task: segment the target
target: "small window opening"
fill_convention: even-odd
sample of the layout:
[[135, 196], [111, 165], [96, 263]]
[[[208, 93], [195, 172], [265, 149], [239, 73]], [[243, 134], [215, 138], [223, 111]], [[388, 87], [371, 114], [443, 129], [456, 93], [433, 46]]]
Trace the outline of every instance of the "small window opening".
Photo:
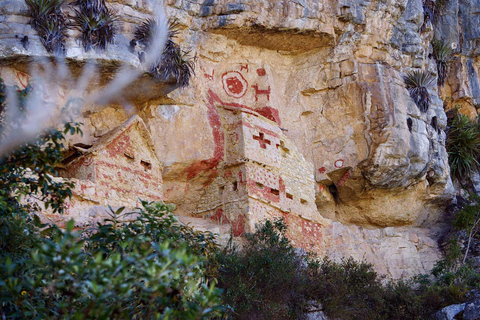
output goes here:
[[[135, 159], [134, 155], [127, 152], [125, 152], [124, 155], [129, 159], [133, 160]], [[143, 161], [140, 162], [143, 164], [142, 162], [145, 162]]]
[[218, 191], [220, 196], [222, 196], [224, 192], [225, 188], [225, 186], [220, 186]]
[[309, 202], [307, 200], [303, 199], [301, 199], [300, 202], [302, 205], [305, 205]]
[[260, 189], [263, 189], [264, 187], [264, 185], [260, 183], [256, 182], [256, 187]]
[[142, 166], [143, 166], [145, 170], [150, 170], [152, 166], [151, 163], [148, 162], [144, 160], [141, 160], [140, 162]]
[[292, 200], [293, 199], [293, 195], [289, 193], [287, 193], [286, 196], [287, 198]]
[[237, 191], [238, 189], [238, 183], [239, 182], [235, 181], [233, 183], [233, 191]]
[[278, 196], [279, 196], [279, 190], [271, 188], [270, 192], [275, 195]]

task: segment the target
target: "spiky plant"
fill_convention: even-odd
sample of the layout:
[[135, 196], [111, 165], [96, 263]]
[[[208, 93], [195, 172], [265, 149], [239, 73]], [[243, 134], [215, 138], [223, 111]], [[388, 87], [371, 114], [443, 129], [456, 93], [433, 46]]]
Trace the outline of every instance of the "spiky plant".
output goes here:
[[104, 11], [107, 9], [106, 5], [105, 0], [77, 0], [71, 3], [73, 4], [71, 5], [78, 6], [81, 12], [88, 12], [99, 13]]
[[448, 70], [448, 62], [450, 61], [452, 54], [452, 50], [450, 46], [446, 43], [439, 41], [432, 41], [433, 51], [433, 55], [436, 61], [437, 65], [438, 80], [437, 82], [440, 87], [444, 85]]
[[[153, 19], [146, 19], [136, 28], [135, 33], [135, 40], [149, 48], [159, 27], [157, 22]], [[177, 35], [179, 31], [179, 25], [176, 19], [170, 19], [168, 26], [169, 32], [167, 41], [172, 41]]]
[[[179, 23], [174, 19], [169, 21], [169, 30], [168, 37], [163, 50], [162, 54], [158, 60], [150, 67], [150, 71], [156, 78], [168, 81], [171, 79], [175, 79], [176, 83], [183, 87], [183, 86], [187, 86], [191, 77], [194, 73], [194, 66], [193, 59], [189, 56], [190, 52], [188, 51], [182, 51], [178, 44], [175, 43], [173, 39], [176, 37], [179, 31]], [[158, 29], [158, 25], [156, 21], [152, 19], [147, 19], [137, 27], [135, 34], [135, 40], [149, 48], [151, 45], [156, 32]]]
[[64, 21], [65, 20], [58, 16], [53, 16], [43, 24], [38, 27], [37, 31], [41, 37], [41, 41], [44, 46], [48, 52], [58, 55], [65, 53], [65, 41], [67, 36], [66, 33], [68, 28]]
[[404, 76], [404, 81], [407, 89], [410, 95], [421, 112], [425, 112], [428, 110], [430, 103], [430, 97], [428, 92], [428, 88], [431, 87], [434, 81], [434, 77], [428, 72], [424, 71], [413, 71]]
[[473, 171], [478, 170], [480, 167], [479, 159], [480, 155], [480, 130], [478, 124], [466, 116], [458, 113], [449, 122], [449, 126], [447, 132], [446, 146], [448, 154], [450, 168], [452, 177], [454, 177], [460, 180], [464, 177], [469, 177]]
[[32, 27], [36, 28], [41, 25], [43, 25], [44, 21], [53, 15], [62, 15], [61, 7], [64, 4], [66, 0], [24, 0], [29, 8], [29, 13], [31, 18], [30, 23]]
[[48, 52], [57, 55], [64, 53], [68, 27], [65, 16], [61, 9], [66, 0], [25, 0], [28, 7], [31, 18], [30, 23], [37, 32], [43, 44]]
[[116, 31], [116, 27], [115, 25], [118, 18], [105, 4], [104, 0], [90, 0], [80, 1], [80, 0], [73, 3], [79, 5], [79, 9], [75, 9], [74, 25], [81, 33], [81, 40], [85, 50], [88, 51], [92, 48], [104, 50], [108, 43], [113, 43]]
[[137, 41], [147, 47], [149, 47], [156, 31], [158, 26], [155, 20], [153, 19], [147, 19], [141, 23], [136, 29], [134, 34]]

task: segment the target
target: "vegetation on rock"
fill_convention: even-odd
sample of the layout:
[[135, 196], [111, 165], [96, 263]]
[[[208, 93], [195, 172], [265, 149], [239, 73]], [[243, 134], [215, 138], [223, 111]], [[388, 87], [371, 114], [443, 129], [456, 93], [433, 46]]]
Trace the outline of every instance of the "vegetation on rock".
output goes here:
[[[191, 77], [194, 73], [194, 64], [192, 59], [189, 55], [189, 51], [183, 51], [178, 44], [174, 43], [174, 39], [177, 35], [179, 31], [179, 26], [175, 19], [169, 22], [169, 31], [167, 40], [161, 56], [157, 60], [150, 68], [150, 73], [159, 79], [168, 81], [171, 79], [175, 79], [176, 83], [182, 87], [188, 85]], [[149, 50], [159, 24], [154, 19], [147, 19], [137, 27], [135, 34], [135, 40], [144, 45]]]
[[448, 63], [451, 59], [452, 51], [451, 47], [446, 43], [439, 41], [432, 41], [433, 51], [433, 55], [435, 59], [437, 64], [437, 68], [438, 78], [437, 82], [440, 87], [444, 85], [448, 70]]
[[432, 85], [434, 81], [434, 77], [428, 72], [424, 71], [413, 71], [404, 76], [404, 81], [407, 89], [410, 95], [421, 112], [426, 112], [430, 105], [430, 96], [428, 90]]
[[74, 25], [81, 33], [81, 40], [85, 50], [88, 51], [92, 48], [104, 50], [108, 43], [113, 43], [116, 30], [115, 24], [118, 18], [113, 14], [112, 10], [107, 7], [104, 0], [78, 0], [73, 3], [79, 6], [79, 9], [75, 9]]
[[480, 129], [478, 123], [472, 120], [467, 116], [454, 111], [454, 116], [449, 119], [447, 133], [446, 146], [452, 177], [455, 177], [459, 181], [466, 178], [469, 178], [471, 174], [479, 168], [479, 163], [478, 159], [480, 154]]
[[66, 0], [25, 0], [29, 9], [29, 13], [31, 18], [30, 23], [37, 32], [44, 46], [48, 52], [57, 55], [63, 54], [65, 51], [65, 42], [67, 35], [68, 25], [66, 17], [62, 11], [62, 7]]

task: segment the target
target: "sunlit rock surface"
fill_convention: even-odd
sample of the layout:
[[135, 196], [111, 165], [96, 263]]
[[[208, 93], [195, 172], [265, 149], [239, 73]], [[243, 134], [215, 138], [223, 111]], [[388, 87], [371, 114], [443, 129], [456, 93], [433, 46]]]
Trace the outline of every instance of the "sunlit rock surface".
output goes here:
[[[380, 273], [396, 278], [429, 271], [441, 254], [436, 241], [440, 234], [443, 210], [453, 198], [454, 190], [450, 179], [445, 140], [446, 118], [442, 98], [450, 105], [459, 104], [475, 113], [480, 99], [478, 44], [478, 1], [451, 1], [444, 15], [436, 22], [424, 21], [422, 0], [360, 1], [270, 1], [166, 0], [167, 17], [176, 18], [182, 29], [176, 40], [195, 60], [195, 75], [186, 88], [158, 86], [147, 76], [128, 88], [124, 98], [108, 105], [88, 105], [77, 114], [77, 120], [84, 122], [84, 136], [70, 141], [86, 155], [85, 146], [95, 146], [125, 126], [135, 114], [151, 138], [130, 137], [144, 147], [133, 151], [121, 144], [116, 150], [120, 163], [132, 161], [132, 170], [145, 170], [130, 177], [123, 167], [107, 168], [104, 182], [111, 185], [112, 197], [99, 192], [99, 183], [81, 175], [83, 168], [64, 176], [82, 181], [85, 203], [70, 206], [80, 220], [87, 222], [95, 206], [119, 205], [119, 199], [134, 207], [138, 198], [160, 199], [177, 204], [176, 214], [204, 229], [227, 230], [237, 237], [266, 218], [284, 217], [289, 226], [289, 235], [296, 246], [338, 259], [349, 256], [373, 262]], [[26, 63], [47, 55], [28, 22], [26, 7], [21, 0], [9, 0], [1, 4], [0, 73], [9, 85], [25, 85], [33, 74]], [[104, 52], [83, 52], [73, 31], [67, 45], [67, 61], [73, 75], [80, 73], [85, 60], [96, 59], [103, 67], [98, 86], [108, 81], [121, 64], [143, 69], [136, 52], [130, 52], [128, 46], [136, 25], [151, 14], [152, 2], [144, 1], [109, 1], [120, 18], [115, 43]], [[446, 85], [439, 94], [437, 87], [430, 90], [431, 104], [427, 112], [421, 113], [405, 88], [403, 77], [409, 70], [422, 69], [437, 74], [430, 41], [435, 38], [448, 41], [457, 51]], [[74, 94], [65, 83], [56, 85], [66, 100]], [[31, 44], [28, 50], [19, 42], [25, 34], [31, 38]], [[153, 151], [157, 160], [145, 160], [140, 156]], [[160, 177], [147, 176], [158, 169]], [[141, 164], [144, 160], [160, 169]]]

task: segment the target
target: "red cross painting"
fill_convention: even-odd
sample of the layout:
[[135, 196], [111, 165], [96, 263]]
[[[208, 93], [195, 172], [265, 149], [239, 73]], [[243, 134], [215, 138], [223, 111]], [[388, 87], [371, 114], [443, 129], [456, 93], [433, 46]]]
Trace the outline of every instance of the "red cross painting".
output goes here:
[[271, 141], [264, 138], [264, 133], [260, 132], [258, 136], [253, 135], [253, 139], [258, 141], [260, 145], [261, 148], [266, 149], [266, 145], [268, 144], [269, 146], [271, 143]]

